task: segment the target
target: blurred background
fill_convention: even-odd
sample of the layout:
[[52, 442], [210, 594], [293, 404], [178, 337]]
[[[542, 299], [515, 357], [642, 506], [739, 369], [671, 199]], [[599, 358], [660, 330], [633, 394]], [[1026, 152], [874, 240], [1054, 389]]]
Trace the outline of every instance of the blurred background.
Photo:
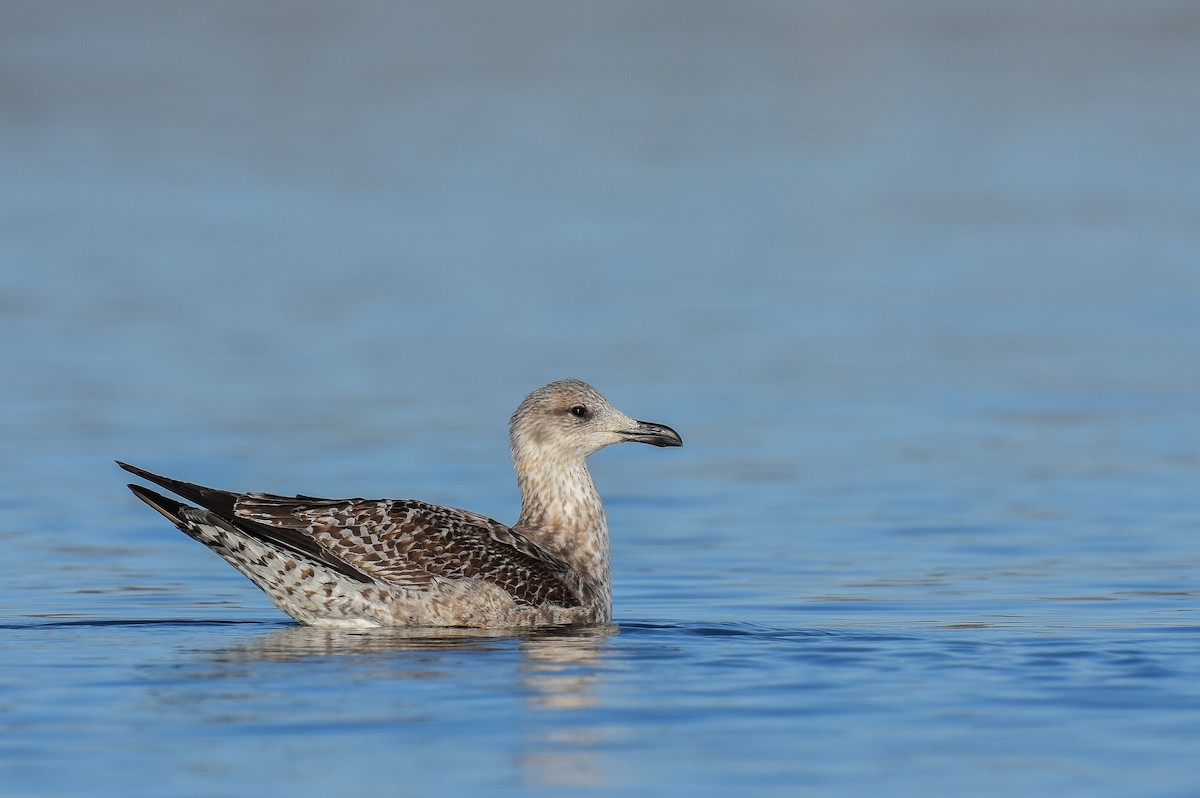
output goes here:
[[[1175, 0], [680, 2], [47, 2], [0, 2], [0, 538], [9, 550], [0, 596], [7, 617], [281, 619], [242, 579], [133, 501], [111, 459], [222, 487], [314, 494], [415, 496], [513, 520], [519, 506], [506, 448], [506, 419], [528, 390], [565, 375], [589, 380], [628, 414], [674, 425], [688, 444], [676, 452], [625, 446], [594, 458], [614, 531], [618, 621], [879, 627], [1196, 628], [1200, 461], [1200, 5]], [[1115, 736], [1071, 762], [1137, 782], [1139, 762], [1120, 761]]]
[[502, 421], [528, 389], [564, 374], [589, 379], [635, 413], [652, 413], [750, 453], [768, 438], [820, 435], [804, 418], [833, 404], [908, 409], [912, 418], [962, 412], [1169, 415], [1194, 422], [1200, 383], [1200, 180], [1199, 11], [1182, 2], [874, 3], [253, 3], [4, 3], [0, 39], [0, 269], [4, 431], [11, 457], [81, 451], [99, 437], [98, 454], [192, 459], [212, 451], [211, 435], [223, 432], [263, 469], [287, 458], [253, 448], [255, 429], [291, 424], [297, 438], [385, 438], [366, 474], [406, 438], [404, 426], [452, 428], [438, 447], [503, 442]]
[[204, 482], [316, 493], [427, 496], [511, 520], [517, 511], [503, 423], [527, 390], [564, 375], [590, 380], [628, 413], [676, 425], [690, 445], [669, 458], [626, 452], [596, 458], [606, 492], [725, 498], [694, 521], [722, 536], [729, 517], [761, 516], [746, 501], [773, 501], [776, 522], [828, 527], [797, 509], [840, 490], [876, 490], [864, 510], [886, 514], [931, 483], [965, 479], [967, 488], [915, 509], [913, 522], [926, 525], [997, 493], [995, 509], [1098, 514], [1097, 500], [1123, 496], [1100, 515], [1122, 522], [1144, 518], [1148, 502], [1194, 525], [1200, 461], [1200, 82], [1200, 10], [1179, 2], [876, 3], [864, 2], [645, 3], [3, 3], [0, 30], [0, 334], [0, 418], [10, 503], [78, 530], [104, 505], [130, 506], [106, 460], [117, 457]]

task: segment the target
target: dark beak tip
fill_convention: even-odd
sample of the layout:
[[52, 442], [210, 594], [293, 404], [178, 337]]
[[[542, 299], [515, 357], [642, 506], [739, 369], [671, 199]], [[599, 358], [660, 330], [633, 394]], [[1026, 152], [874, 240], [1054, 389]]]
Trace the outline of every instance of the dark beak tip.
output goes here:
[[665, 425], [649, 422], [643, 422], [639, 421], [636, 429], [627, 433], [628, 439], [632, 441], [650, 444], [659, 447], [678, 447], [684, 445], [681, 436], [673, 429]]

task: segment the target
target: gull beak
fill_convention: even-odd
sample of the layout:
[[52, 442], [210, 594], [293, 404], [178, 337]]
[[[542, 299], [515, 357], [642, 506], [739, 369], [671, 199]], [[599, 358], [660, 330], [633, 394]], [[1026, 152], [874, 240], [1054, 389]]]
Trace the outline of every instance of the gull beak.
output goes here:
[[661, 447], [675, 447], [682, 446], [682, 439], [676, 431], [666, 425], [643, 421], [636, 421], [633, 428], [619, 431], [618, 434], [626, 441], [650, 444]]

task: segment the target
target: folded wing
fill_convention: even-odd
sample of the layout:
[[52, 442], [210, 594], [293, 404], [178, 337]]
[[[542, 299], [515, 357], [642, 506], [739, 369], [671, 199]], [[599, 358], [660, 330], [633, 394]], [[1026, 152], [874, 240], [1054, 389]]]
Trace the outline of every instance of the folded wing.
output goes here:
[[252, 493], [239, 495], [233, 510], [236, 518], [271, 527], [297, 532], [319, 544], [322, 549], [377, 581], [405, 588], [426, 588], [436, 579], [480, 579], [501, 587], [521, 604], [536, 605], [547, 603], [568, 607], [580, 605], [582, 588], [579, 578], [565, 565], [510, 528], [485, 516], [413, 500], [334, 500]]

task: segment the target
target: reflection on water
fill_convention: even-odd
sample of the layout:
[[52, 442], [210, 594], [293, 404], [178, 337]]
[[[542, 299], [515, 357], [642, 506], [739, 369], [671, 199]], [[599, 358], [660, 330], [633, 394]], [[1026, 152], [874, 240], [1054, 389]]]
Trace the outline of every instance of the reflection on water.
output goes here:
[[[22, 687], [0, 684], [0, 726], [23, 734], [0, 736], [0, 753], [20, 754], [21, 769], [0, 755], [0, 772], [19, 794], [40, 794], [30, 785], [60, 785], [56, 794], [77, 794], [82, 784], [103, 784], [129, 795], [149, 795], [147, 778], [166, 784], [180, 768], [207, 785], [273, 786], [304, 794], [314, 784], [404, 785], [414, 795], [473, 792], [499, 784], [556, 789], [591, 787], [619, 790], [667, 767], [672, 783], [695, 793], [736, 791], [755, 778], [784, 795], [800, 778], [836, 779], [860, 794], [901, 772], [911, 784], [933, 778], [912, 763], [934, 750], [973, 770], [996, 766], [998, 745], [1006, 762], [1037, 758], [1037, 784], [1052, 784], [1063, 795], [1062, 763], [1090, 762], [1089, 793], [1150, 765], [1180, 785], [1194, 772], [1173, 755], [1194, 747], [1191, 737], [1170, 736], [1174, 746], [1127, 748], [1130, 735], [1152, 738], [1189, 725], [1200, 705], [1196, 627], [1012, 631], [991, 626], [895, 631], [774, 627], [755, 623], [633, 623], [602, 629], [568, 629], [513, 635], [445, 630], [363, 632], [274, 625], [174, 621], [161, 623], [55, 622], [6, 626], [6, 670]], [[107, 754], [72, 768], [59, 768], [56, 753], [83, 742]], [[1028, 770], [1006, 771], [992, 795], [1030, 781]], [[853, 739], [878, 746], [877, 758], [864, 765]]]
[[535, 706], [546, 709], [580, 709], [596, 703], [595, 693], [601, 672], [597, 667], [601, 660], [601, 645], [619, 630], [615, 624], [597, 628], [594, 634], [562, 636], [556, 634], [531, 636], [522, 640], [518, 649], [524, 658], [521, 664], [522, 684], [534, 691], [529, 697]]
[[[586, 707], [593, 702], [589, 688], [598, 677], [605, 645], [620, 629], [613, 624], [592, 627], [567, 627], [514, 631], [459, 628], [420, 628], [345, 630], [286, 625], [243, 640], [233, 646], [216, 650], [192, 666], [206, 662], [217, 667], [210, 671], [190, 671], [192, 679], [235, 678], [243, 676], [262, 664], [331, 658], [348, 671], [367, 672], [380, 678], [401, 679], [447, 678], [456, 675], [454, 669], [463, 654], [514, 651], [519, 654], [519, 684], [532, 690], [527, 697], [533, 705], [549, 709]], [[419, 661], [421, 668], [414, 670], [403, 666]]]
[[556, 712], [553, 724], [543, 729], [526, 733], [523, 748], [516, 761], [525, 781], [531, 785], [558, 788], [600, 787], [608, 782], [610, 774], [600, 752], [606, 736], [590, 717], [578, 712], [598, 705], [608, 665], [604, 657], [610, 638], [619, 631], [617, 626], [611, 625], [596, 630], [595, 634], [562, 636], [557, 634], [527, 636], [520, 642], [519, 650], [523, 657], [520, 667], [520, 681], [526, 703], [538, 710]]
[[[421, 723], [424, 718], [413, 714], [403, 683], [445, 679], [451, 692], [470, 689], [481, 659], [493, 654], [485, 675], [497, 694], [518, 696], [533, 711], [555, 713], [545, 725], [534, 724], [519, 733], [520, 743], [510, 756], [524, 783], [552, 787], [600, 786], [606, 781], [598, 753], [605, 736], [581, 711], [596, 706], [609, 667], [605, 656], [618, 626], [571, 627], [506, 633], [494, 630], [454, 629], [403, 629], [335, 630], [286, 625], [240, 639], [238, 643], [144, 670], [143, 677], [154, 685], [152, 693], [164, 711], [175, 712], [185, 706], [213, 725], [275, 725], [281, 699], [300, 704], [293, 710], [304, 716], [305, 698], [292, 694], [309, 688], [306, 674], [314, 670], [332, 679], [321, 688], [336, 693], [343, 688], [351, 692], [365, 680], [375, 684], [395, 682], [392, 713], [385, 706], [359, 709], [369, 715], [363, 724], [387, 726], [394, 722]], [[256, 696], [242, 688], [229, 691], [230, 684], [259, 683], [263, 692]], [[289, 665], [283, 676], [270, 677], [274, 664]], [[318, 728], [330, 720], [315, 716], [304, 721]], [[452, 707], [462, 696], [447, 699]], [[499, 675], [509, 683], [495, 683]]]
[[240, 663], [283, 662], [317, 657], [336, 656], [348, 658], [369, 657], [375, 662], [383, 654], [508, 650], [515, 646], [528, 660], [533, 669], [594, 662], [602, 644], [620, 630], [615, 624], [514, 631], [466, 628], [409, 628], [353, 630], [328, 629], [288, 624], [214, 653], [214, 661]]

